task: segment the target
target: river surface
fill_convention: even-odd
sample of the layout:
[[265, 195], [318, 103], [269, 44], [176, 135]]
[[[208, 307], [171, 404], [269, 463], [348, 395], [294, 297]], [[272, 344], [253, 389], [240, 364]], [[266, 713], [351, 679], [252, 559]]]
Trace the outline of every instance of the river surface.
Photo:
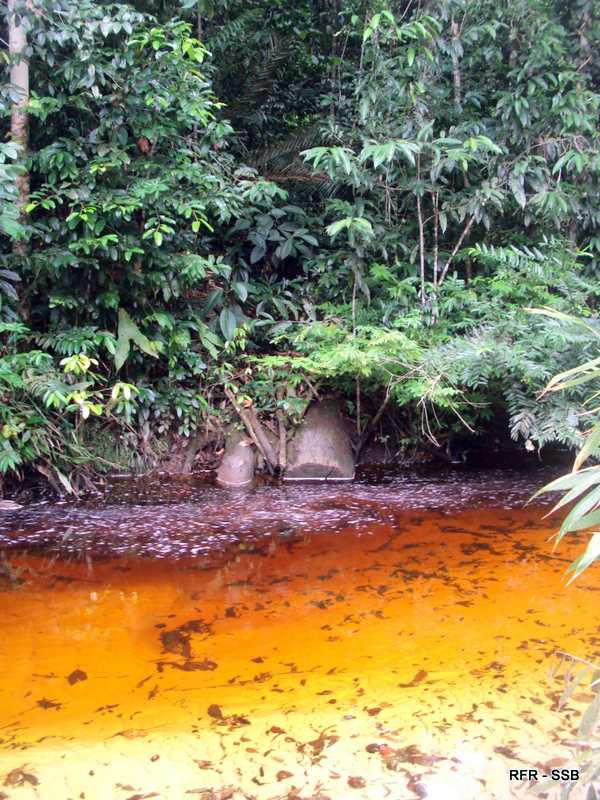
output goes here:
[[589, 696], [582, 690], [562, 709], [558, 701], [564, 685], [555, 671], [559, 652], [600, 660], [600, 584], [596, 566], [567, 588], [562, 574], [585, 540], [574, 536], [554, 553], [548, 540], [556, 521], [543, 518], [548, 507], [523, 504], [548, 475], [457, 471], [432, 475], [382, 475], [379, 480], [332, 486], [263, 486], [238, 494], [197, 482], [162, 479], [115, 482], [101, 499], [32, 506], [0, 516], [0, 553], [4, 552], [0, 590], [0, 798], [49, 800], [187, 800], [335, 800], [339, 798], [463, 800], [527, 797], [528, 786], [509, 778], [509, 769], [573, 767], [573, 735]]

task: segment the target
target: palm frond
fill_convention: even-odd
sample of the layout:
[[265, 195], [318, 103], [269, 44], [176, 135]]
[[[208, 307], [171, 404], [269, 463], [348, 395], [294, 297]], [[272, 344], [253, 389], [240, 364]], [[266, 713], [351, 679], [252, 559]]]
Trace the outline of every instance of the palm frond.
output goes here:
[[257, 150], [250, 154], [250, 163], [268, 179], [277, 182], [295, 182], [313, 185], [323, 196], [328, 197], [336, 193], [340, 185], [324, 173], [315, 171], [301, 158], [300, 153], [315, 146], [326, 143], [330, 137], [321, 120], [306, 126], [294, 129], [286, 137]]
[[208, 36], [205, 43], [208, 48], [215, 56], [225, 52], [232, 47], [239, 48], [241, 43], [255, 34], [257, 21], [259, 21], [262, 13], [260, 9], [250, 9], [242, 12], [239, 16], [229, 20], [220, 26], [215, 32]]

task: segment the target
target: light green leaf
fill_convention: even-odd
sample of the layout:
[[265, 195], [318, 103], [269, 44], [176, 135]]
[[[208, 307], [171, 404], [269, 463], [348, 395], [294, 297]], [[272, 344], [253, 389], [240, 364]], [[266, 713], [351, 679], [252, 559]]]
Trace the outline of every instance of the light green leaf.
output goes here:
[[237, 328], [237, 320], [235, 315], [229, 307], [222, 308], [219, 318], [219, 323], [222, 333], [226, 340], [231, 340], [233, 337]]
[[584, 445], [576, 457], [574, 464], [574, 471], [578, 471], [584, 462], [597, 450], [600, 443], [600, 423], [594, 426], [589, 432]]
[[245, 302], [248, 296], [248, 287], [245, 282], [237, 281], [232, 284], [232, 288], [234, 292], [241, 302]]
[[68, 494], [74, 494], [74, 490], [72, 485], [68, 477], [60, 470], [56, 467], [53, 468], [60, 482], [63, 486]]
[[125, 362], [129, 354], [132, 341], [146, 354], [156, 358], [158, 354], [155, 345], [143, 334], [127, 312], [123, 309], [119, 309], [118, 316], [118, 328], [117, 345], [114, 357], [116, 371], [119, 371]]

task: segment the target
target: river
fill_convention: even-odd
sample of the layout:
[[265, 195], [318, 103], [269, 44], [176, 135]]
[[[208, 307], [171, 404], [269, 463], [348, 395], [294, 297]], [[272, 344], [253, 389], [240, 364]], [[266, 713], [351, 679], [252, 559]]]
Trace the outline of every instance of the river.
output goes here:
[[541, 473], [457, 472], [386, 475], [345, 486], [263, 486], [238, 494], [195, 481], [153, 480], [115, 481], [101, 499], [34, 505], [0, 517], [0, 549], [6, 556], [0, 595], [0, 798], [56, 800], [141, 800], [145, 798], [213, 800], [335, 800], [339, 798], [463, 800], [526, 797], [526, 785], [509, 777], [511, 769], [573, 766], [573, 734], [588, 697], [583, 690], [560, 709], [561, 674], [553, 675], [559, 651], [600, 659], [599, 589], [594, 567], [567, 588], [562, 574], [584, 541], [576, 536], [553, 552], [547, 540], [556, 522], [544, 518], [548, 507], [523, 504], [547, 477]]

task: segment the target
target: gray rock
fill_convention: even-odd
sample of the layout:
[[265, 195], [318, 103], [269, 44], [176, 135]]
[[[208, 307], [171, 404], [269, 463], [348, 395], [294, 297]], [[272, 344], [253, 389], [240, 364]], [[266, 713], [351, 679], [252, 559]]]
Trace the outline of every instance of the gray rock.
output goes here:
[[220, 485], [230, 487], [240, 487], [252, 485], [256, 464], [256, 456], [254, 446], [250, 444], [242, 432], [234, 430], [227, 435], [224, 455], [217, 473], [217, 481]]
[[290, 444], [287, 469], [284, 476], [284, 481], [350, 481], [354, 478], [355, 466], [351, 445], [349, 427], [342, 411], [340, 403], [334, 400], [326, 400], [312, 406], [309, 410], [300, 428]]

